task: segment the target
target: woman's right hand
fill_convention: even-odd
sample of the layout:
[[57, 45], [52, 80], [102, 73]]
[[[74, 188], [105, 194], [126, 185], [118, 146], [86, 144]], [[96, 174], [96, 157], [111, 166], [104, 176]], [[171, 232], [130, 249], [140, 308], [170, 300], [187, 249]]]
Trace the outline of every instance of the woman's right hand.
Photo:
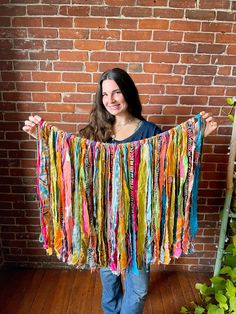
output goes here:
[[40, 122], [42, 118], [36, 115], [34, 116], [29, 116], [28, 120], [25, 120], [25, 124], [22, 129], [27, 133], [35, 138], [37, 138], [36, 129], [36, 125]]

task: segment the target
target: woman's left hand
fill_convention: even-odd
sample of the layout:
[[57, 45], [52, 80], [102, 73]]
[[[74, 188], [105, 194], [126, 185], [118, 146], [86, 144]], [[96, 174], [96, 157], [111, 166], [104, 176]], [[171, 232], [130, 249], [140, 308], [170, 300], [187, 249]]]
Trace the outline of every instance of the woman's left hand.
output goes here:
[[206, 121], [206, 126], [204, 134], [204, 137], [206, 137], [212, 133], [212, 132], [216, 130], [217, 126], [217, 123], [212, 116], [212, 115], [213, 114], [209, 113], [203, 111], [199, 113], [201, 114], [201, 115]]

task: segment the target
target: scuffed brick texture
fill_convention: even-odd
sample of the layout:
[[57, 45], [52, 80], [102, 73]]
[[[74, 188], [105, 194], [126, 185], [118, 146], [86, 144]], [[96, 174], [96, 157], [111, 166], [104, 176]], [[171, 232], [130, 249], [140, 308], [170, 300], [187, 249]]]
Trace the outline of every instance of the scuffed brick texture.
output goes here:
[[219, 210], [223, 205], [227, 164], [227, 151], [231, 133], [231, 126], [222, 109], [225, 103], [226, 96], [236, 96], [236, 8], [235, 1], [185, 0], [74, 0], [42, 1], [6, 0], [1, 3], [0, 16], [0, 65], [1, 71], [0, 92], [0, 159], [0, 212], [2, 255], [0, 261], [7, 265], [65, 267], [56, 258], [46, 256], [41, 244], [38, 240], [40, 229], [38, 204], [35, 185], [36, 147], [35, 141], [22, 131], [23, 122], [31, 114], [37, 113], [47, 120], [67, 131], [76, 132], [88, 121], [98, 78], [101, 72], [109, 68], [117, 66], [124, 68], [132, 75], [140, 92], [143, 105], [143, 111], [146, 118], [158, 124], [165, 130], [181, 122], [203, 110], [212, 112], [218, 121], [218, 130], [205, 140], [199, 196], [199, 231], [195, 243], [196, 253], [173, 262], [166, 269], [179, 269], [209, 271], [213, 269], [219, 232]]

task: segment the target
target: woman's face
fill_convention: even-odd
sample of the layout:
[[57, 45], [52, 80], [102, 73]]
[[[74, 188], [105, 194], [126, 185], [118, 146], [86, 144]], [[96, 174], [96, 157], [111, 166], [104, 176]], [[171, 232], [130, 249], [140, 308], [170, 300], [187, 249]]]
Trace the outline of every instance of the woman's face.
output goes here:
[[127, 112], [128, 104], [127, 104], [123, 95], [119, 87], [114, 80], [110, 79], [109, 79], [102, 81], [102, 100], [105, 107], [108, 112], [113, 115], [119, 115]]

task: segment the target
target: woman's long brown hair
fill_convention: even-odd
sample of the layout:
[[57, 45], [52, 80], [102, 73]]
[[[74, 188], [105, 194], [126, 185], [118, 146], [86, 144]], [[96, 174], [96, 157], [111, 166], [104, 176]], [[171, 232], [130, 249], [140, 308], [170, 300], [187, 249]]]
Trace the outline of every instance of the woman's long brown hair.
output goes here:
[[115, 121], [115, 116], [114, 116], [108, 112], [103, 104], [102, 97], [102, 81], [109, 79], [114, 80], [118, 86], [126, 101], [128, 106], [127, 111], [133, 116], [141, 120], [145, 120], [144, 119], [141, 113], [142, 111], [142, 107], [139, 96], [138, 91], [132, 79], [127, 72], [119, 68], [115, 68], [104, 72], [101, 76], [99, 81], [95, 99], [95, 103], [90, 113], [89, 123], [86, 127], [81, 130], [79, 134], [84, 137], [98, 141], [102, 142], [106, 142], [111, 138], [112, 132], [112, 127]]

